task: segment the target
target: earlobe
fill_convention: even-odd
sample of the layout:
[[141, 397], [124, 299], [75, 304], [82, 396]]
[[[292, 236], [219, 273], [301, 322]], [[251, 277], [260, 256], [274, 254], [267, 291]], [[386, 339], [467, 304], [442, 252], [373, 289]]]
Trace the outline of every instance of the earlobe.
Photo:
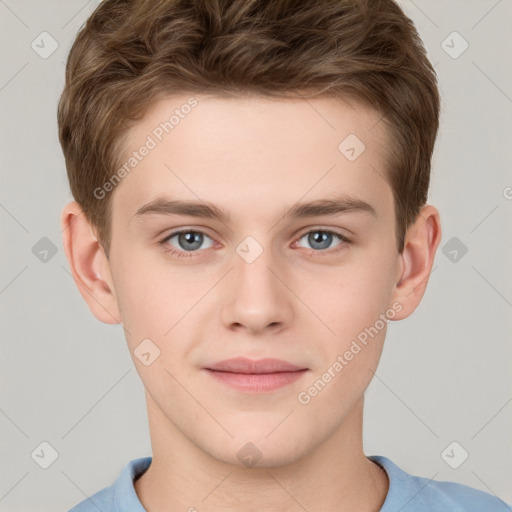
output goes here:
[[103, 323], [112, 324], [121, 323], [121, 318], [112, 282], [107, 281], [102, 274], [102, 267], [108, 266], [108, 261], [90, 225], [78, 203], [72, 201], [64, 206], [61, 215], [62, 240], [65, 253], [70, 267], [71, 273], [79, 291], [95, 317]]
[[400, 320], [409, 316], [418, 306], [424, 294], [431, 273], [435, 255], [441, 239], [441, 227], [439, 213], [436, 208], [430, 205], [426, 205], [421, 209], [416, 222], [407, 230], [404, 249], [400, 256], [399, 275], [393, 294], [393, 302], [399, 302], [402, 306], [400, 313], [395, 316], [393, 320]]

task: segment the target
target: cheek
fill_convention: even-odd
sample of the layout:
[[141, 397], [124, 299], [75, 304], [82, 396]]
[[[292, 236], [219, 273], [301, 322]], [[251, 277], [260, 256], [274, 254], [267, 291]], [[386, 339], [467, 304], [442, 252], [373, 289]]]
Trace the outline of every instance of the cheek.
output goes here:
[[377, 259], [378, 250], [373, 253], [353, 260], [348, 264], [341, 267], [331, 274], [330, 279], [321, 279], [322, 287], [308, 289], [309, 296], [315, 305], [315, 311], [329, 329], [320, 326], [325, 333], [321, 336], [323, 350], [314, 369], [314, 380], [312, 392], [323, 396], [317, 401], [318, 407], [322, 403], [332, 408], [333, 414], [343, 414], [339, 407], [340, 403], [353, 404], [359, 399], [371, 380], [378, 365], [384, 342], [388, 321], [393, 317], [390, 305], [393, 279], [391, 257]]
[[333, 340], [332, 347], [341, 348], [348, 343], [366, 328], [372, 326], [389, 309], [393, 288], [392, 284], [393, 279], [391, 259], [378, 259], [370, 255], [350, 264], [341, 266], [327, 278], [320, 280], [318, 288], [304, 283], [307, 288], [304, 293], [315, 305], [315, 312], [335, 334], [326, 330], [326, 338]]
[[157, 266], [140, 262], [134, 254], [129, 258], [124, 258], [116, 268], [116, 275], [113, 275], [117, 301], [120, 309], [127, 339], [132, 347], [145, 338], [153, 339], [158, 345], [163, 344], [172, 334], [172, 330], [187, 313], [193, 303], [193, 299], [197, 293], [183, 282], [183, 276], [179, 276], [176, 272], [170, 269], [166, 272], [159, 271]]
[[380, 360], [388, 324], [393, 312], [389, 305], [390, 295], [389, 286], [379, 278], [379, 272], [361, 269], [361, 272], [353, 272], [331, 283], [323, 295], [317, 294], [318, 302], [321, 306], [319, 316], [329, 328], [319, 338], [321, 349], [313, 371], [311, 382], [306, 383], [310, 387], [304, 390], [307, 398], [316, 403], [315, 407], [323, 408], [339, 420], [361, 397], [371, 380]]
[[[190, 311], [198, 299], [198, 289], [194, 291], [170, 272], [166, 276], [154, 268], [136, 273], [129, 271], [130, 264], [126, 260], [122, 276], [122, 283], [116, 290], [121, 311], [127, 344], [136, 369], [145, 387], [157, 401], [165, 399], [166, 393], [173, 393], [179, 396], [180, 387], [172, 376], [181, 380], [182, 362], [186, 357], [187, 350], [186, 335], [183, 330], [187, 325]], [[144, 269], [144, 265], [138, 265], [134, 262], [134, 268]]]
[[[160, 263], [151, 265], [138, 262], [134, 259], [124, 260], [118, 267], [119, 286], [115, 286], [123, 322], [127, 343], [133, 360], [139, 374], [148, 389], [154, 390], [163, 385], [174, 386], [175, 382], [166, 371], [173, 375], [182, 375], [188, 369], [183, 363], [190, 355], [195, 346], [192, 341], [197, 330], [197, 322], [207, 301], [202, 301], [214, 284], [217, 276], [202, 275]], [[144, 362], [137, 356], [148, 352], [158, 354], [150, 366], [144, 366]], [[141, 269], [134, 273], [131, 268]]]

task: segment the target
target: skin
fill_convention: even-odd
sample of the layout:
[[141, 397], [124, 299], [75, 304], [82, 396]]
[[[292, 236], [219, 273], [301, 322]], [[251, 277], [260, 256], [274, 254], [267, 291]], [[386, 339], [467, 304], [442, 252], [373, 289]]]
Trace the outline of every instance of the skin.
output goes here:
[[[387, 323], [307, 405], [296, 398], [322, 376], [360, 333], [395, 305], [393, 322], [410, 316], [423, 297], [441, 236], [439, 212], [427, 204], [407, 232], [404, 253], [397, 253], [392, 191], [385, 177], [388, 142], [384, 124], [376, 112], [360, 104], [326, 98], [278, 100], [258, 97], [220, 98], [197, 95], [198, 105], [117, 185], [113, 193], [113, 235], [109, 261], [76, 202], [69, 202], [62, 211], [63, 244], [76, 284], [94, 316], [103, 323], [122, 323], [134, 365], [145, 387], [153, 460], [149, 469], [134, 485], [142, 505], [153, 512], [181, 510], [222, 511], [240, 510], [379, 511], [388, 491], [388, 476], [362, 452], [362, 426], [364, 393], [376, 370], [386, 334]], [[236, 356], [279, 358], [308, 369], [298, 381], [270, 393], [245, 393], [218, 382], [200, 368]], [[212, 203], [229, 214], [229, 222], [189, 216], [133, 215], [139, 208], [160, 195]], [[294, 203], [330, 198], [339, 193], [362, 199], [375, 208], [376, 216], [360, 211], [295, 219], [282, 218]], [[154, 128], [189, 98], [177, 95], [157, 102], [129, 132], [125, 156], [141, 146]], [[200, 249], [191, 249], [176, 235], [166, 246], [193, 255], [187, 259], [167, 254], [159, 243], [181, 227], [205, 233]], [[355, 161], [350, 161], [337, 149], [340, 142], [354, 132], [367, 148]], [[147, 337], [160, 349], [160, 355], [147, 367], [134, 354], [135, 348]], [[252, 236], [264, 251], [250, 264], [235, 251], [247, 236]], [[236, 455], [250, 441], [262, 455], [256, 465], [248, 468]], [[304, 235], [328, 229], [349, 238], [350, 243], [333, 236], [324, 245]]]

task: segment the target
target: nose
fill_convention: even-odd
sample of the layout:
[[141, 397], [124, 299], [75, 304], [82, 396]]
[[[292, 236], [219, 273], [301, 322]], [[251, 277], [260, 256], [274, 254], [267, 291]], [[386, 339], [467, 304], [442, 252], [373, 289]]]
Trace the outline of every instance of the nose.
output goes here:
[[264, 250], [254, 261], [249, 262], [236, 254], [234, 258], [234, 268], [228, 276], [226, 286], [223, 290], [221, 317], [222, 322], [228, 329], [246, 331], [252, 335], [263, 334], [267, 331], [275, 333], [289, 326], [293, 317], [293, 295], [286, 283], [287, 277], [285, 270], [278, 266], [270, 250]]

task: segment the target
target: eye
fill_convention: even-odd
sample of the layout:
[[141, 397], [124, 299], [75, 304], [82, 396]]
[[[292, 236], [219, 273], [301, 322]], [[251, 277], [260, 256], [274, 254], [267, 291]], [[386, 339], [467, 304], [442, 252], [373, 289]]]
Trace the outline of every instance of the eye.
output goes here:
[[[158, 243], [163, 247], [164, 252], [182, 258], [189, 258], [194, 256], [194, 253], [200, 252], [200, 249], [206, 249], [214, 246], [214, 241], [206, 233], [190, 229], [184, 229], [172, 233]], [[313, 257], [322, 253], [331, 254], [343, 249], [346, 244], [350, 243], [350, 240], [340, 233], [331, 230], [321, 229], [318, 228], [304, 233], [294, 245], [305, 239], [313, 251]], [[332, 247], [339, 247], [327, 252], [336, 238], [340, 241]], [[203, 245], [206, 237], [211, 243], [205, 247]]]
[[[324, 250], [331, 247], [333, 241], [337, 237], [340, 241], [334, 247], [340, 246], [343, 242], [349, 243], [350, 241], [344, 235], [330, 230], [316, 229], [310, 231], [306, 233], [300, 237], [299, 242], [304, 239], [310, 244], [310, 248], [317, 252], [327, 252]], [[334, 251], [329, 251], [330, 253]]]
[[[213, 241], [209, 236], [202, 232], [191, 230], [184, 230], [176, 232], [174, 232], [159, 243], [164, 246], [164, 250], [180, 257], [190, 257], [193, 255], [186, 252], [197, 252], [198, 249], [211, 247], [214, 244], [212, 243], [206, 247], [202, 247], [205, 237]], [[176, 245], [170, 242], [174, 239], [176, 239]]]

